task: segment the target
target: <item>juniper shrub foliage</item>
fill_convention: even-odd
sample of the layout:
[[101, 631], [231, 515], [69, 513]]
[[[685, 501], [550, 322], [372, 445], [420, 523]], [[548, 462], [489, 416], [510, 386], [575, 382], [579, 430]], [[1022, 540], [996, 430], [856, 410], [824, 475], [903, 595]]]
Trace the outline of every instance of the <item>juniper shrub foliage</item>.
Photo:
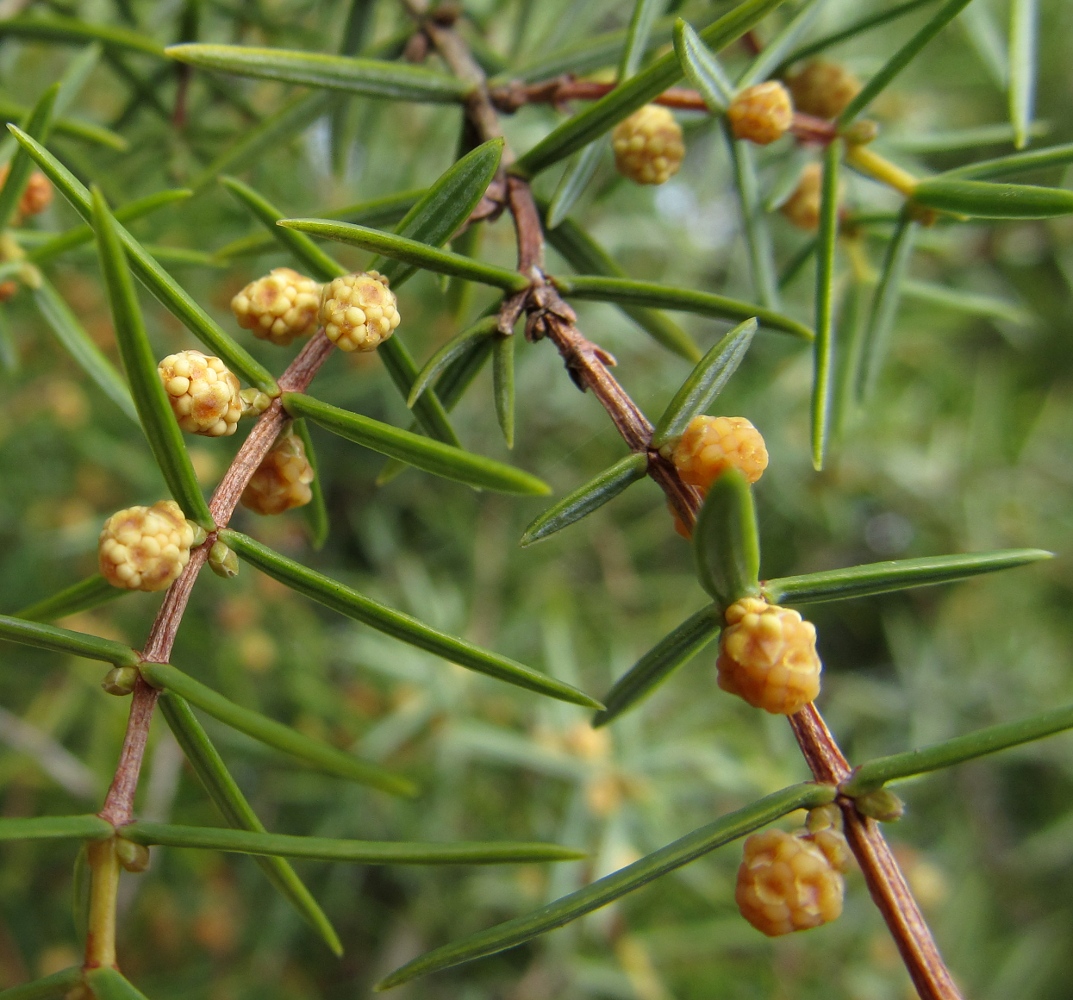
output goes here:
[[599, 3], [396, 0], [218, 5], [10, 3], [0, 23], [1, 111], [12, 124], [0, 194], [0, 453], [2, 490], [0, 838], [6, 840], [0, 997], [347, 997], [395, 987], [428, 997], [1062, 997], [1069, 979], [1070, 764], [1070, 690], [1069, 541], [1071, 247], [1069, 5], [1045, 0], [867, 0]]

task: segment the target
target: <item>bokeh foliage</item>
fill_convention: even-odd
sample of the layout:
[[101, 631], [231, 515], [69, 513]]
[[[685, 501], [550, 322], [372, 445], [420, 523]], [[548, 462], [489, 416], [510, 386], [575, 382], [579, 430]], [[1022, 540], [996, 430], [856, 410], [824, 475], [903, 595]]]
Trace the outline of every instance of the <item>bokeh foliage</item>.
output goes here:
[[[807, 773], [787, 730], [715, 689], [711, 651], [686, 666], [644, 706], [594, 735], [586, 711], [511, 690], [330, 614], [247, 567], [234, 582], [202, 578], [173, 658], [226, 696], [417, 779], [424, 794], [409, 803], [313, 773], [207, 720], [208, 730], [271, 831], [369, 839], [542, 839], [587, 848], [591, 860], [555, 867], [432, 870], [296, 863], [340, 932], [347, 954], [338, 963], [276, 896], [249, 858], [161, 848], [147, 876], [124, 876], [122, 967], [153, 998], [365, 996], [374, 980], [425, 949], [526, 911]], [[719, 400], [720, 411], [748, 416], [764, 433], [773, 461], [757, 491], [765, 577], [933, 553], [1038, 546], [1060, 553], [1055, 561], [958, 585], [812, 607], [826, 670], [821, 707], [852, 761], [895, 752], [1071, 700], [1070, 521], [1073, 223], [1065, 220], [935, 227], [920, 233], [884, 368], [865, 405], [848, 407], [822, 473], [812, 472], [809, 438], [810, 351], [793, 337], [761, 331]], [[312, 427], [332, 527], [323, 550], [312, 553], [302, 516], [236, 519], [236, 528], [390, 605], [597, 694], [705, 598], [655, 487], [648, 483], [537, 546], [515, 544], [547, 499], [494, 496], [411, 471], [377, 487], [384, 460]], [[48, 144], [83, 181], [99, 183], [112, 205], [188, 184], [197, 194], [130, 225], [201, 304], [232, 333], [227, 301], [248, 280], [290, 260], [273, 244], [253, 256], [217, 252], [263, 230], [214, 175], [234, 173], [296, 218], [428, 185], [454, 161], [462, 122], [458, 109], [351, 98], [310, 99], [277, 84], [194, 72], [105, 40], [102, 55], [66, 114], [110, 128], [128, 144], [122, 151], [56, 129]], [[551, 937], [403, 989], [421, 997], [903, 997], [909, 985], [859, 878], [850, 878], [846, 919], [798, 939], [766, 942], [739, 918], [731, 894], [738, 849], [730, 847]], [[1067, 736], [906, 784], [907, 816], [891, 833], [955, 975], [973, 997], [1065, 997], [1071, 975], [1073, 772]], [[5, 369], [0, 397], [1, 610], [11, 612], [93, 572], [96, 533], [110, 511], [166, 495], [139, 428], [59, 350], [26, 289], [3, 308]], [[688, 155], [682, 173], [659, 190], [630, 187], [603, 162], [572, 217], [634, 277], [754, 299], [724, 136], [700, 115], [686, 115]], [[6, 817], [86, 812], [98, 808], [121, 739], [126, 705], [100, 692], [101, 665], [5, 645], [0, 674], [0, 809]], [[911, 65], [875, 108], [889, 156], [925, 174], [1011, 151], [1003, 49], [1008, 5], [978, 0]], [[626, 454], [606, 416], [573, 386], [549, 344], [518, 344], [515, 448], [504, 448], [486, 372], [451, 417], [467, 448], [523, 466], [564, 494]], [[192, 40], [339, 51], [352, 13], [344, 3], [32, 4], [95, 24], [124, 25], [163, 44]], [[77, 962], [79, 929], [71, 918], [74, 847], [46, 842], [5, 844], [0, 907], [0, 987]], [[589, 33], [625, 26], [624, 4], [466, 3], [462, 30], [512, 67], [553, 56]], [[654, 418], [690, 370], [608, 305], [579, 303], [582, 329], [617, 356], [621, 382]], [[490, 303], [489, 293], [419, 274], [400, 292], [401, 338], [422, 362]], [[1048, 145], [1071, 141], [1070, 5], [1042, 1], [1035, 128]], [[215, 826], [219, 819], [158, 722], [139, 808], [144, 819]], [[411, 417], [376, 358], [335, 355], [316, 382], [317, 398], [406, 428]], [[2, 100], [27, 109], [82, 51], [0, 26]], [[118, 361], [92, 243], [49, 264], [47, 274], [104, 353]], [[159, 599], [138, 593], [63, 623], [140, 646]], [[833, 51], [865, 78], [928, 16], [923, 10]], [[362, 48], [392, 56], [407, 22], [391, 2], [372, 3]], [[196, 345], [170, 314], [139, 291], [158, 355]], [[556, 118], [536, 106], [505, 120], [511, 146], [529, 150]], [[195, 467], [206, 485], [218, 480], [236, 446], [232, 439], [191, 443]], [[856, 213], [892, 211], [896, 201], [847, 170], [847, 202]], [[783, 145], [757, 156], [764, 192], [773, 192], [801, 154]], [[512, 267], [512, 238], [506, 221], [481, 229], [481, 259]], [[783, 310], [811, 325], [812, 270], [782, 289]], [[62, 200], [25, 229], [25, 242], [81, 222]], [[856, 4], [827, 0], [811, 30], [817, 38], [860, 14]], [[261, 147], [224, 153], [283, 109], [288, 127]], [[782, 265], [805, 238], [774, 215], [768, 221]], [[878, 270], [892, 227], [866, 227], [859, 249]], [[706, 351], [727, 324], [676, 316]], [[676, 12], [704, 24], [727, 5], [685, 2]], [[243, 334], [240, 342], [276, 374], [280, 354]], [[1003, 300], [1002, 309], [979, 299], [936, 302], [936, 287]], [[368, 256], [331, 243], [328, 250], [353, 267]], [[724, 61], [736, 75], [748, 54], [732, 48]], [[1061, 187], [1060, 169], [1027, 177]], [[550, 199], [558, 167], [537, 184]]]

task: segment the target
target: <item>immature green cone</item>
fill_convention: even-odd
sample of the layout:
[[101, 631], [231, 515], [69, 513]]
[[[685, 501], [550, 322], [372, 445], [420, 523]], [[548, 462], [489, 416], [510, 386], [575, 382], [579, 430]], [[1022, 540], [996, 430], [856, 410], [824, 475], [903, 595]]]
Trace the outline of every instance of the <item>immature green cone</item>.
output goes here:
[[816, 629], [810, 622], [804, 621], [799, 613], [755, 598], [747, 597], [731, 605], [724, 614], [728, 627], [722, 632], [717, 666], [719, 687], [741, 697], [751, 705], [774, 714], [792, 715], [816, 698], [820, 689], [821, 662], [816, 651]]
[[139, 677], [139, 671], [134, 667], [124, 666], [126, 667], [113, 667], [106, 675], [101, 684], [102, 689], [107, 693], [117, 696], [125, 696], [132, 693]]
[[789, 93], [779, 81], [768, 81], [746, 88], [736, 95], [727, 111], [727, 116], [732, 132], [737, 139], [746, 140], [762, 145], [770, 144], [780, 138], [791, 127], [794, 109]]
[[744, 842], [744, 856], [738, 873], [735, 896], [740, 912], [750, 924], [768, 936], [778, 936], [819, 926], [835, 919], [841, 914], [844, 894], [844, 880], [820, 848], [805, 838], [776, 829], [768, 829], [752, 835]]
[[669, 110], [659, 105], [648, 104], [618, 124], [612, 132], [612, 143], [617, 171], [637, 184], [663, 184], [679, 170], [685, 153], [681, 128]]
[[820, 59], [809, 62], [788, 78], [788, 84], [795, 108], [803, 113], [826, 119], [835, 119], [861, 90], [861, 83], [855, 76], [839, 64]]
[[117, 836], [115, 843], [115, 848], [118, 861], [125, 870], [132, 873], [143, 873], [149, 869], [151, 859], [149, 847], [125, 839]]
[[290, 509], [308, 504], [312, 498], [312, 492], [308, 484], [314, 480], [314, 472], [306, 456], [302, 440], [294, 434], [284, 433], [275, 443], [251, 478], [241, 497], [242, 505], [259, 514], [268, 515], [280, 514]]
[[173, 411], [181, 428], [185, 431], [206, 436], [228, 436], [234, 433], [244, 408], [238, 379], [226, 367], [221, 359], [205, 355], [199, 351], [187, 350], [164, 358], [157, 367]]
[[211, 546], [208, 557], [208, 563], [211, 570], [217, 575], [225, 579], [231, 579], [237, 576], [239, 572], [239, 561], [236, 553], [231, 548], [221, 541], [217, 541]]
[[250, 283], [231, 300], [231, 308], [240, 326], [253, 332], [255, 336], [281, 346], [289, 345], [294, 339], [312, 334], [317, 328], [322, 286], [313, 279], [302, 275], [287, 266], [271, 270], [270, 274]]
[[320, 320], [326, 336], [343, 351], [372, 351], [392, 335], [400, 321], [396, 297], [388, 286], [388, 279], [373, 271], [338, 277], [324, 287], [320, 308]]
[[106, 521], [99, 539], [99, 567], [102, 574], [113, 586], [129, 590], [156, 591], [166, 589], [178, 577], [189, 561], [194, 532], [178, 505], [173, 500], [164, 500], [150, 507], [136, 506], [118, 511]]

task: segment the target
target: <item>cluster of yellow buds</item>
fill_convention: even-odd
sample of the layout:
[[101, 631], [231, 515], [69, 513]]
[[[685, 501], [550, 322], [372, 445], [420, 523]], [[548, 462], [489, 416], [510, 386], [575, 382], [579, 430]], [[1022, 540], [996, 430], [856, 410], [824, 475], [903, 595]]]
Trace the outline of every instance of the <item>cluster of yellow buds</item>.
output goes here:
[[809, 231], [818, 229], [822, 202], [822, 167], [817, 163], [809, 163], [803, 169], [797, 185], [792, 193], [782, 204], [779, 210], [790, 223], [798, 228]]
[[[661, 454], [672, 462], [685, 483], [696, 487], [705, 495], [718, 477], [728, 469], [735, 468], [742, 472], [750, 483], [757, 482], [767, 467], [769, 458], [763, 438], [751, 422], [743, 417], [715, 417], [702, 415], [693, 418], [680, 438], [669, 442], [661, 448]], [[674, 514], [676, 532], [688, 539], [689, 533], [676, 514]]]
[[129, 590], [156, 591], [166, 589], [178, 577], [189, 561], [191, 547], [196, 539], [195, 527], [186, 520], [182, 511], [173, 500], [159, 501], [151, 507], [135, 506], [118, 511], [106, 520], [99, 539], [98, 558], [101, 574], [114, 586]]
[[343, 351], [372, 351], [392, 335], [400, 321], [396, 297], [389, 287], [388, 279], [375, 271], [338, 277], [325, 287], [320, 307], [319, 317], [326, 336]]
[[861, 91], [861, 82], [841, 65], [820, 59], [807, 62], [803, 67], [787, 79], [794, 106], [803, 113], [826, 119], [835, 119]]
[[[26, 218], [39, 214], [47, 209], [53, 200], [53, 186], [46, 176], [40, 171], [34, 171], [30, 176], [16, 209], [14, 220], [16, 225]], [[0, 169], [0, 186], [2, 186], [7, 177], [11, 165], [5, 164]]]
[[669, 109], [650, 103], [619, 123], [612, 132], [612, 144], [617, 172], [638, 184], [655, 185], [664, 183], [679, 170], [685, 153], [681, 129]]
[[187, 432], [210, 436], [227, 436], [234, 433], [244, 408], [238, 379], [226, 367], [221, 359], [207, 355], [195, 350], [187, 350], [165, 357], [157, 367], [173, 411], [181, 428]]
[[779, 139], [790, 127], [793, 121], [794, 108], [789, 92], [783, 84], [777, 81], [768, 81], [744, 89], [736, 95], [727, 110], [728, 123], [735, 138], [761, 145], [767, 145]]
[[[819, 926], [835, 919], [841, 914], [844, 896], [844, 881], [842, 875], [849, 863], [849, 854], [841, 828], [841, 819], [836, 805], [809, 812], [809, 830], [792, 834], [776, 829], [768, 829], [752, 835], [744, 842], [744, 857], [738, 872], [735, 895], [739, 910], [748, 922], [767, 936], [778, 936]], [[827, 834], [821, 842], [818, 833], [809, 832], [814, 824]], [[814, 819], [813, 814], [824, 813]]]
[[263, 515], [274, 515], [308, 504], [313, 496], [309, 485], [315, 479], [314, 471], [307, 457], [301, 437], [285, 431], [273, 445], [251, 478], [241, 496], [241, 503], [250, 510]]
[[312, 278], [306, 277], [287, 267], [281, 267], [249, 284], [231, 299], [231, 308], [240, 326], [253, 332], [255, 336], [282, 346], [288, 345], [297, 338], [312, 334], [317, 328], [322, 286]]
[[816, 650], [816, 630], [813, 624], [804, 620], [798, 612], [752, 597], [746, 597], [732, 604], [725, 612], [727, 627], [721, 634], [717, 667], [719, 688], [741, 697], [751, 705], [774, 714], [792, 715], [816, 698], [819, 692], [822, 666]]

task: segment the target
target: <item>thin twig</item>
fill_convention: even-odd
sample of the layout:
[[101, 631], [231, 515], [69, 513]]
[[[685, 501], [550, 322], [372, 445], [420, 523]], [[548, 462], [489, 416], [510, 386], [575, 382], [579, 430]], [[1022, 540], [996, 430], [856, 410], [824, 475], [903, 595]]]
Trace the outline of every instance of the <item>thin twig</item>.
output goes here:
[[[132, 822], [135, 796], [153, 712], [159, 692], [140, 678], [135, 687], [123, 745], [115, 773], [100, 816], [117, 827]], [[210, 503], [210, 511], [218, 528], [226, 527], [248, 482], [275, 441], [288, 417], [277, 398], [258, 419], [217, 488]], [[180, 576], [168, 589], [141, 654], [145, 662], [167, 663], [192, 590], [217, 534], [214, 530], [202, 545], [192, 551], [189, 562]], [[317, 332], [278, 380], [283, 391], [304, 391], [333, 349], [323, 332]]]
[[[673, 509], [689, 529], [693, 526], [701, 494], [682, 483], [673, 465], [648, 448], [653, 426], [609, 371], [615, 360], [576, 328], [572, 310], [544, 280], [538, 263], [543, 257], [543, 231], [538, 210], [527, 181], [508, 175], [508, 205], [517, 233], [520, 271], [534, 280], [525, 309], [529, 315], [527, 334], [531, 340], [546, 337], [554, 343], [579, 389], [593, 391], [632, 450], [649, 452], [649, 474], [663, 489]], [[886, 922], [922, 1000], [961, 1000], [961, 995], [944, 962], [877, 823], [858, 813], [851, 799], [842, 799], [847, 838], [873, 896]], [[814, 704], [789, 718], [794, 735], [816, 781], [838, 785], [852, 770]], [[452, 29], [421, 24], [447, 65], [458, 75], [477, 84], [468, 104], [472, 125], [480, 132], [496, 113], [496, 103], [459, 36]], [[581, 96], [578, 91], [563, 90], [576, 85], [557, 80], [543, 90], [532, 91], [555, 104], [561, 95]], [[824, 141], [826, 122], [802, 116], [801, 131], [808, 134], [806, 141]], [[403, 0], [418, 18], [425, 8], [418, 0]], [[497, 119], [483, 139], [501, 135]]]

